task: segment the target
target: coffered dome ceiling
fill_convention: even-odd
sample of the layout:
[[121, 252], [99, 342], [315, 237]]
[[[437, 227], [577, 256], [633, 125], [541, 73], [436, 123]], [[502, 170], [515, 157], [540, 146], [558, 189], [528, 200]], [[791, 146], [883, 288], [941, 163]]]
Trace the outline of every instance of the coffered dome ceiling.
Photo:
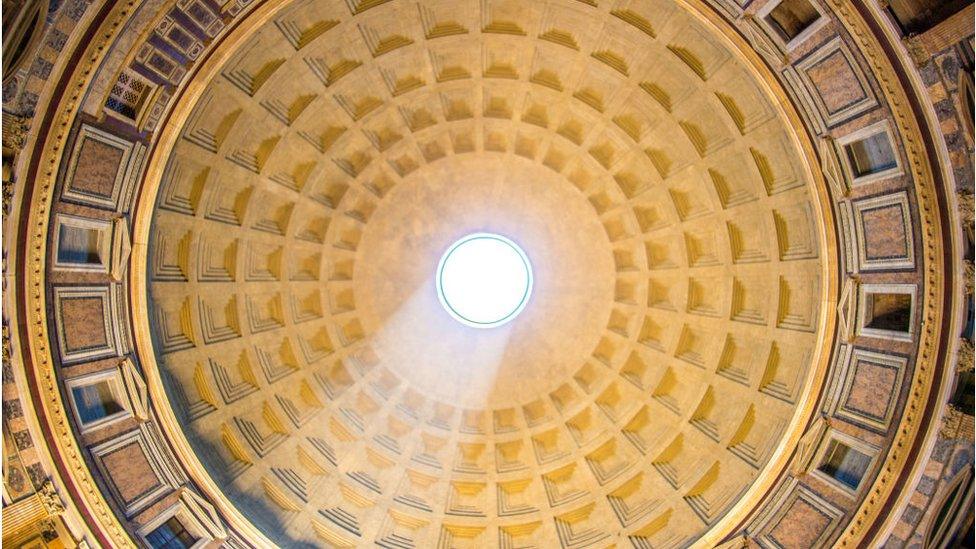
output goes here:
[[[23, 309], [50, 310], [31, 343], [38, 364], [60, 365], [59, 374], [38, 378], [93, 541], [112, 545], [160, 540], [160, 524], [229, 546], [680, 547], [851, 545], [876, 539], [915, 453], [929, 442], [950, 379], [941, 371], [957, 319], [952, 284], [953, 239], [938, 215], [948, 206], [892, 62], [861, 53], [879, 51], [861, 16], [839, 7], [789, 0], [744, 8], [695, 0], [180, 1], [166, 8], [108, 6], [92, 16], [120, 33], [81, 55], [74, 95], [51, 106], [71, 110], [69, 142], [61, 134], [36, 155], [62, 155], [58, 182], [24, 203], [38, 205], [40, 245], [21, 260], [44, 265]], [[535, 279], [530, 304], [511, 322], [488, 330], [457, 323], [440, 304], [434, 279], [439, 258], [455, 240], [475, 232], [498, 233], [529, 255]]]
[[[643, 526], [648, 541], [679, 543], [700, 536], [746, 493], [783, 438], [811, 382], [823, 320], [824, 276], [833, 260], [824, 250], [821, 209], [802, 147], [781, 108], [723, 36], [678, 4], [668, 1], [599, 8], [568, 3], [394, 3], [354, 16], [339, 2], [297, 2], [284, 8], [230, 54], [192, 108], [164, 170], [151, 234], [148, 278], [156, 349], [180, 422], [203, 464], [242, 513], [278, 544], [384, 538], [421, 523], [481, 545], [488, 524], [520, 533], [510, 543], [552, 546], [559, 536], [607, 536], [584, 525], [615, 524], [624, 532]], [[433, 273], [443, 250], [464, 234], [485, 230], [509, 236], [529, 253], [536, 274], [531, 306], [510, 325], [483, 332], [457, 323], [439, 306]]]

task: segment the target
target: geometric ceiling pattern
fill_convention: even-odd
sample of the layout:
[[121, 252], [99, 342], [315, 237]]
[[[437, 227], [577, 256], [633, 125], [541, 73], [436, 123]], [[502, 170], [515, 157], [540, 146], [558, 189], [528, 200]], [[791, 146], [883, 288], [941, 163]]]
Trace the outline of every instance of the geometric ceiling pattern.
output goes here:
[[[943, 547], [972, 527], [972, 173], [973, 8], [954, 1], [923, 13], [914, 4], [794, 0], [175, 0], [4, 3], [3, 156], [4, 200], [3, 543], [12, 547], [636, 547]], [[527, 252], [535, 283], [527, 307], [508, 324], [481, 331], [455, 321], [441, 304], [435, 280], [438, 261], [453, 242], [479, 231], [503, 235]]]
[[[499, 539], [517, 546], [590, 543], [618, 534], [653, 544], [684, 544], [714, 524], [749, 486], [775, 450], [808, 383], [821, 317], [823, 255], [807, 167], [777, 106], [723, 42], [678, 5], [641, 3], [598, 10], [562, 2], [517, 5], [468, 3], [392, 4], [354, 16], [339, 2], [300, 3], [284, 10], [243, 45], [202, 93], [170, 156], [159, 193], [148, 258], [153, 327], [160, 366], [198, 454], [246, 515], [278, 543], [398, 543], [482, 546]], [[536, 295], [526, 316], [512, 323], [506, 338], [446, 326], [428, 287], [439, 249], [485, 222], [539, 254]], [[504, 357], [478, 346], [506, 346]]]

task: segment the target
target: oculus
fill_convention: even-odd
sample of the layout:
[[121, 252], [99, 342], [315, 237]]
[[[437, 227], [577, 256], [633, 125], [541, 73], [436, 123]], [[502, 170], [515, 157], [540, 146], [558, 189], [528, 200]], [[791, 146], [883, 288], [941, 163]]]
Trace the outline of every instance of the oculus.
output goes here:
[[446, 311], [457, 321], [467, 326], [477, 328], [492, 328], [508, 323], [521, 313], [529, 301], [533, 286], [532, 267], [525, 252], [513, 241], [501, 235], [489, 233], [474, 233], [461, 238], [450, 246], [441, 257], [436, 274], [436, 287], [439, 300]]

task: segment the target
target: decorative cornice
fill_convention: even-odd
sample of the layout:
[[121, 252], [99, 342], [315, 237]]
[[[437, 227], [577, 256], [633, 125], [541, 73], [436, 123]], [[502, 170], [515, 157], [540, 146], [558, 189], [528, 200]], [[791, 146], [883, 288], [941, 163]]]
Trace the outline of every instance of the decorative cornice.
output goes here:
[[45, 262], [47, 257], [47, 233], [57, 172], [68, 141], [72, 121], [76, 116], [80, 103], [101, 61], [137, 4], [135, 0], [103, 5], [90, 31], [93, 35], [79, 61], [63, 79], [59, 94], [55, 93], [40, 125], [37, 143], [26, 178], [32, 182], [32, 188], [25, 194], [22, 214], [25, 218], [21, 240], [31, 243], [20, 248], [21, 255], [18, 259], [19, 282], [13, 290], [19, 296], [24, 366], [33, 391], [33, 404], [46, 435], [47, 448], [59, 469], [61, 479], [71, 492], [72, 503], [87, 517], [88, 526], [106, 544], [117, 547], [134, 546], [131, 538], [114, 513], [91, 474], [71, 428], [65, 404], [62, 400], [51, 352], [47, 323]]
[[922, 67], [928, 63], [931, 59], [931, 55], [925, 43], [919, 35], [910, 35], [902, 39], [907, 50], [913, 61], [917, 66]]
[[945, 240], [940, 201], [933, 171], [921, 128], [891, 59], [865, 20], [849, 0], [831, 0], [830, 5], [867, 61], [891, 109], [893, 122], [901, 138], [908, 160], [906, 168], [911, 175], [919, 205], [918, 214], [920, 218], [923, 267], [921, 322], [916, 362], [903, 415], [879, 474], [859, 507], [837, 542], [837, 547], [855, 547], [884, 541], [869, 539], [873, 527], [887, 518], [889, 504], [897, 495], [896, 491], [906, 486], [898, 480], [914, 466], [910, 458], [914, 450], [931, 432], [927, 411], [932, 400], [939, 398], [940, 379], [936, 377], [941, 368], [939, 361], [945, 359], [940, 348], [944, 321], [954, 316], [944, 307], [950, 266], [945, 264], [943, 245]]
[[64, 512], [65, 508], [63, 501], [57, 492], [52, 481], [48, 478], [41, 487], [38, 493], [46, 510], [49, 515], [56, 515]]
[[22, 116], [4, 112], [2, 115], [2, 137], [3, 147], [17, 152], [21, 151], [26, 143], [27, 135], [30, 129], [34, 117]]

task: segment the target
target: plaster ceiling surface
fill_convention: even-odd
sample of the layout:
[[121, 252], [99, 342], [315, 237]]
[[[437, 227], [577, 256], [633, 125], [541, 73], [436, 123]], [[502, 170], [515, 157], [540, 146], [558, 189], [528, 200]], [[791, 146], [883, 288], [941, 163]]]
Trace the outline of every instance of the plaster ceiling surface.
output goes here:
[[[392, 190], [364, 231], [362, 260], [357, 262], [357, 285], [361, 283], [363, 299], [356, 301], [366, 328], [373, 335], [371, 345], [381, 362], [425, 396], [463, 408], [490, 409], [518, 406], [558, 389], [598, 344], [613, 306], [615, 274], [611, 248], [598, 218], [585, 197], [555, 172], [520, 157], [462, 155], [450, 164], [434, 165], [426, 177], [413, 178]], [[475, 330], [457, 322], [440, 306], [433, 281], [440, 256], [456, 239], [479, 230], [515, 236], [520, 247], [530, 251], [535, 283], [529, 306], [513, 323], [487, 331]]]
[[[763, 80], [717, 32], [671, 0], [631, 2], [388, 2], [357, 15], [337, 1], [293, 1], [228, 55], [181, 129], [160, 187], [151, 236], [148, 288], [156, 353], [168, 394], [199, 460], [241, 513], [279, 545], [353, 545], [405, 535], [435, 544], [484, 546], [487, 526], [498, 527], [511, 546], [587, 542], [592, 522], [655, 546], [691, 542], [705, 534], [751, 487], [785, 436], [811, 382], [823, 316], [823, 277], [828, 264], [816, 191], [797, 137]], [[532, 261], [535, 279], [531, 303], [514, 322], [480, 331], [456, 323], [440, 306], [433, 281], [438, 258], [457, 238], [478, 231], [498, 232], [518, 243]]]

